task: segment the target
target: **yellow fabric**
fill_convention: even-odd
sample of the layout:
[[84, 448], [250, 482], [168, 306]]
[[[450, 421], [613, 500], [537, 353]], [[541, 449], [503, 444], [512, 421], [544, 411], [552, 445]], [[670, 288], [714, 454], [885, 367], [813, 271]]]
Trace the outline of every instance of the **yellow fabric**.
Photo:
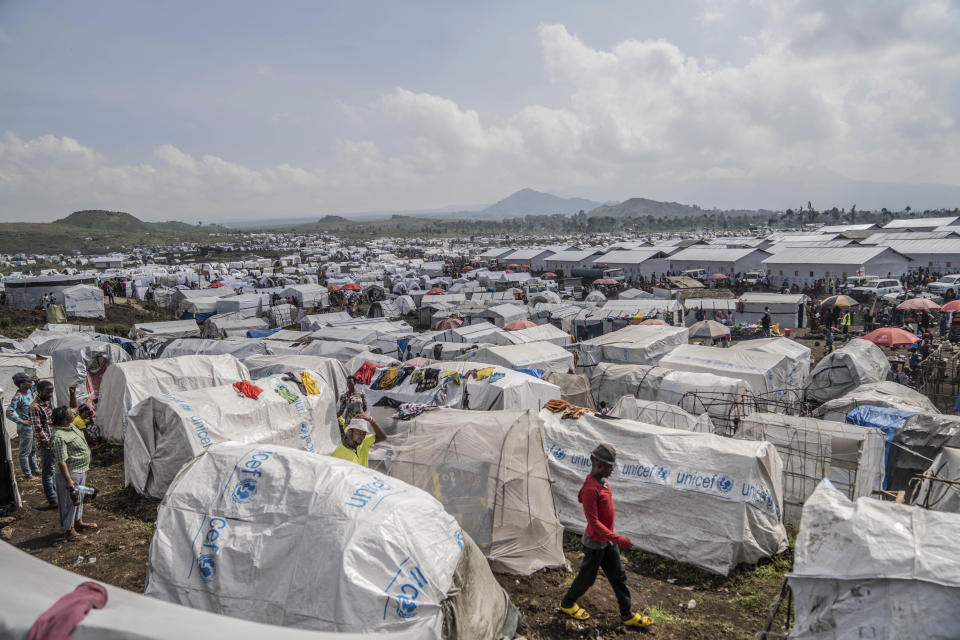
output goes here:
[[483, 380], [490, 377], [495, 371], [495, 367], [488, 367], [477, 370], [476, 375], [476, 380]]
[[365, 467], [368, 467], [369, 452], [377, 437], [373, 434], [368, 434], [356, 450], [347, 447], [341, 443], [331, 455], [336, 458], [350, 461]]
[[845, 312], [847, 313], [844, 313], [841, 319], [841, 325], [844, 326], [851, 326], [851, 315], [849, 312]]
[[307, 395], [319, 395], [320, 393], [317, 383], [307, 371], [303, 371], [301, 375], [301, 379]]
[[72, 425], [82, 430], [87, 427], [87, 423], [81, 416], [77, 415], [73, 420]]
[[380, 379], [378, 387], [379, 390], [391, 390], [395, 384], [395, 382], [399, 375], [399, 367], [393, 366], [395, 367], [389, 367], [383, 374]]

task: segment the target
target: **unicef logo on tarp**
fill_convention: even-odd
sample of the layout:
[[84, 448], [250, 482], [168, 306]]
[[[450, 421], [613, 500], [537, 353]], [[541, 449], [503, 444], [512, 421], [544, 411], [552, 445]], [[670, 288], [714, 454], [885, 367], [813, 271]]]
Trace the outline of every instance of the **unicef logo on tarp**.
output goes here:
[[661, 467], [657, 467], [657, 469], [655, 473], [657, 478], [662, 481], [665, 481], [670, 474], [670, 470], [666, 468]]
[[216, 572], [216, 562], [214, 556], [211, 554], [200, 554], [197, 559], [197, 564], [201, 578], [204, 583], [210, 583], [212, 580]]
[[413, 599], [404, 594], [398, 594], [396, 612], [398, 616], [403, 619], [408, 619], [416, 616], [417, 604]]
[[565, 458], [565, 450], [559, 447], [555, 447], [552, 452], [556, 460], [561, 461]]
[[725, 476], [723, 476], [717, 479], [717, 486], [719, 490], [723, 493], [729, 493], [733, 486], [733, 481]]
[[257, 492], [257, 483], [256, 479], [252, 477], [240, 479], [234, 487], [232, 494], [233, 501], [239, 504], [246, 504]]

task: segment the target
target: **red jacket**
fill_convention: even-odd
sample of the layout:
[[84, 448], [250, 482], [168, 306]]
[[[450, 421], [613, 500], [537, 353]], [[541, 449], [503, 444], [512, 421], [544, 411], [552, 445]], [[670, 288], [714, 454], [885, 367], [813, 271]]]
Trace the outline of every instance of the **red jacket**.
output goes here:
[[585, 534], [591, 541], [601, 543], [612, 542], [625, 550], [631, 547], [633, 543], [627, 538], [613, 532], [615, 514], [612, 493], [610, 486], [595, 479], [592, 475], [588, 475], [578, 495], [578, 500], [582, 504], [587, 524]]

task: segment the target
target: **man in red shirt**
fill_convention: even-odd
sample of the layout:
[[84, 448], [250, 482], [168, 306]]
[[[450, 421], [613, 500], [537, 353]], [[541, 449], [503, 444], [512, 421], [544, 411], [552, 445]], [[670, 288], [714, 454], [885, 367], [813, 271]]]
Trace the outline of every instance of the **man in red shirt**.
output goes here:
[[577, 496], [583, 507], [587, 525], [582, 538], [584, 557], [577, 576], [561, 602], [561, 610], [575, 619], [584, 620], [589, 619], [589, 614], [575, 602], [594, 584], [599, 569], [602, 568], [616, 596], [623, 624], [630, 627], [647, 628], [653, 624], [652, 618], [632, 612], [630, 591], [626, 583], [626, 575], [621, 563], [620, 549], [629, 550], [633, 543], [627, 538], [613, 532], [615, 515], [611, 489], [605, 481], [611, 474], [615, 464], [615, 450], [610, 444], [599, 444], [591, 454], [592, 468]]

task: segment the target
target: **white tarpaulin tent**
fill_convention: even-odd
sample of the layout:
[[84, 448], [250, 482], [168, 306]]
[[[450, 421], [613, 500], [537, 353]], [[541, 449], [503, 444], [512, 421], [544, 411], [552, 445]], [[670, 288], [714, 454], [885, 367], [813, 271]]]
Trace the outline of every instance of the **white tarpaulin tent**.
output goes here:
[[[566, 346], [570, 343], [571, 338], [569, 334], [551, 324], [544, 324], [524, 329], [506, 332], [514, 341], [518, 340], [522, 343], [535, 342], [548, 342], [560, 346]], [[494, 340], [488, 340], [496, 344], [498, 343]]]
[[[229, 616], [299, 628], [347, 632], [413, 631], [420, 638], [440, 638], [444, 621], [443, 604], [455, 583], [454, 576], [466, 547], [475, 546], [437, 500], [421, 490], [350, 462], [282, 447], [215, 444], [185, 466], [171, 486], [158, 511], [156, 530], [150, 549], [146, 595]], [[473, 636], [452, 632], [450, 637], [494, 637], [500, 634], [496, 623], [506, 619], [510, 603], [499, 588], [499, 598], [475, 598], [473, 615], [486, 619], [497, 632]], [[469, 577], [493, 580], [489, 568], [481, 564], [483, 575]]]
[[646, 400], [655, 400], [675, 405], [694, 415], [708, 414], [719, 425], [729, 425], [746, 411], [751, 390], [747, 383], [740, 379], [705, 373], [691, 373], [652, 366], [602, 363], [593, 369], [591, 385], [596, 395], [597, 405], [602, 401], [611, 407], [625, 394]]
[[630, 539], [639, 548], [725, 575], [739, 563], [753, 563], [787, 548], [787, 534], [782, 522], [781, 462], [772, 444], [762, 442], [742, 442], [713, 435], [676, 430], [623, 419], [613, 420], [586, 414], [578, 419], [564, 419], [546, 409], [541, 412], [560, 519], [566, 527], [582, 533], [586, 524], [577, 495], [591, 466], [590, 453], [601, 441], [613, 445], [617, 452], [617, 464], [608, 481], [612, 488], [616, 510], [616, 531]]
[[527, 575], [546, 567], [561, 567], [566, 564], [562, 542], [563, 528], [556, 513], [544, 445], [542, 421], [535, 411], [466, 411], [443, 409], [424, 413], [408, 422], [408, 436], [398, 445], [391, 444], [386, 470], [390, 475], [427, 491], [439, 500], [484, 552], [495, 571]]
[[475, 352], [468, 355], [469, 359], [478, 362], [484, 362], [515, 369], [536, 369], [566, 373], [574, 367], [574, 356], [564, 348], [548, 342], [533, 342], [523, 344], [504, 346], [491, 346], [481, 347]]
[[144, 323], [133, 324], [128, 336], [132, 339], [146, 337], [151, 337], [165, 339], [196, 337], [201, 335], [200, 327], [194, 319]]
[[145, 361], [124, 362], [111, 364], [105, 373], [101, 385], [97, 421], [102, 438], [111, 444], [122, 444], [127, 426], [127, 414], [136, 404], [150, 396], [231, 384], [250, 377], [246, 367], [232, 355], [194, 355]]
[[[8, 403], [18, 391], [11, 378], [18, 373], [24, 373], [30, 377], [47, 378], [52, 376], [52, 363], [50, 358], [26, 353], [0, 353], [0, 394]], [[0, 424], [5, 424], [8, 431], [8, 438], [13, 437], [17, 432], [15, 424], [9, 422], [4, 416], [8, 405], [3, 405], [0, 409]]]
[[933, 461], [926, 473], [926, 477], [921, 483], [917, 492], [915, 503], [934, 510], [960, 514], [960, 468], [960, 449], [951, 447], [944, 447]]
[[249, 330], [266, 330], [270, 328], [268, 322], [262, 318], [245, 316], [242, 312], [237, 312], [211, 316], [204, 323], [203, 332], [206, 338], [219, 338], [231, 336], [246, 337]]
[[662, 357], [689, 341], [689, 330], [685, 327], [675, 327], [659, 325], [629, 325], [620, 329], [574, 345], [570, 348], [578, 352], [577, 367], [588, 369], [602, 362], [629, 364], [656, 365]]
[[105, 318], [103, 291], [94, 286], [79, 284], [63, 289], [63, 303], [65, 314], [69, 317], [94, 318]]
[[745, 340], [731, 346], [732, 349], [758, 351], [786, 355], [790, 360], [792, 369], [789, 375], [793, 388], [802, 389], [806, 387], [809, 379], [811, 364], [811, 349], [789, 338], [777, 337]]
[[167, 344], [161, 353], [160, 358], [167, 358], [191, 355], [218, 355], [229, 354], [241, 359], [257, 355], [295, 354], [296, 350], [282, 343], [274, 342], [264, 339], [254, 339], [234, 337], [226, 339], [210, 339], [198, 338], [176, 339]]
[[824, 477], [828, 477], [850, 499], [871, 495], [873, 491], [882, 488], [884, 473], [885, 442], [883, 432], [879, 429], [813, 418], [767, 413], [753, 413], [742, 418], [734, 438], [738, 439], [770, 442], [776, 447], [783, 464], [784, 522], [795, 524], [799, 522], [802, 506]]
[[347, 371], [343, 364], [335, 359], [321, 356], [299, 355], [291, 355], [257, 355], [241, 358], [242, 363], [248, 368], [251, 379], [255, 380], [261, 378], [290, 371], [310, 370], [318, 374], [324, 382], [332, 388], [337, 399], [346, 388], [346, 381]]
[[798, 402], [802, 399], [797, 392], [791, 398], [790, 391], [799, 392], [802, 388], [792, 376], [794, 372], [791, 359], [782, 354], [751, 350], [738, 350], [696, 345], [682, 345], [661, 359], [659, 366], [675, 370], [706, 373], [743, 380], [750, 386], [754, 393], [770, 399], [781, 399], [787, 402]]
[[[150, 396], [130, 409], [123, 448], [125, 483], [150, 498], [161, 498], [183, 464], [212, 444], [229, 441], [256, 445], [275, 444], [321, 454], [330, 454], [341, 441], [336, 416], [336, 397], [332, 389], [320, 381], [318, 372], [310, 372], [320, 388], [320, 395], [306, 395], [300, 391], [297, 384], [276, 375], [257, 380], [253, 383], [263, 390], [256, 399], [238, 394], [231, 384], [221, 386]], [[297, 399], [292, 403], [277, 393], [281, 386]]]
[[822, 419], [844, 422], [847, 414], [858, 406], [867, 405], [892, 408], [931, 414], [939, 414], [939, 411], [928, 397], [906, 386], [890, 381], [882, 381], [862, 385], [839, 397], [833, 398], [814, 410], [813, 415]]
[[[396, 640], [415, 640], [419, 637], [413, 632], [386, 634], [348, 635], [287, 628], [228, 618], [192, 608], [169, 603], [108, 584], [96, 582], [106, 589], [108, 599], [104, 608], [91, 610], [70, 633], [71, 640], [178, 640], [200, 636], [207, 640], [236, 640], [240, 638], [266, 638], [280, 640], [351, 640], [363, 637]], [[0, 543], [0, 565], [5, 575], [16, 576], [16, 587], [5, 592], [3, 614], [0, 618], [0, 638], [12, 640], [26, 639], [35, 621], [60, 598], [91, 579], [83, 575], [62, 569], [22, 551], [11, 544]]]
[[658, 426], [700, 433], [714, 433], [714, 426], [708, 414], [694, 415], [673, 404], [657, 401], [643, 400], [630, 395], [625, 395], [613, 406], [610, 412], [611, 417], [623, 418]]
[[804, 506], [802, 522], [796, 542], [793, 571], [788, 577], [795, 601], [796, 622], [789, 638], [800, 640], [837, 640], [849, 638], [870, 638], [896, 640], [904, 638], [945, 639], [958, 637], [958, 612], [960, 608], [960, 559], [956, 552], [956, 539], [960, 526], [960, 515], [867, 498], [851, 501], [834, 489], [829, 480], [824, 480]]
[[825, 356], [817, 365], [811, 373], [807, 391], [808, 398], [816, 401], [823, 402], [836, 398], [866, 383], [885, 381], [890, 373], [890, 365], [882, 349], [869, 341], [857, 338], [852, 340], [843, 347]]
[[124, 363], [131, 360], [131, 356], [118, 344], [96, 340], [83, 334], [68, 334], [63, 337], [47, 340], [33, 349], [33, 353], [49, 357], [52, 363], [52, 368], [56, 405], [67, 405], [69, 401], [69, 387], [77, 384], [78, 400], [83, 403], [88, 397], [88, 373], [102, 370], [109, 363]]

